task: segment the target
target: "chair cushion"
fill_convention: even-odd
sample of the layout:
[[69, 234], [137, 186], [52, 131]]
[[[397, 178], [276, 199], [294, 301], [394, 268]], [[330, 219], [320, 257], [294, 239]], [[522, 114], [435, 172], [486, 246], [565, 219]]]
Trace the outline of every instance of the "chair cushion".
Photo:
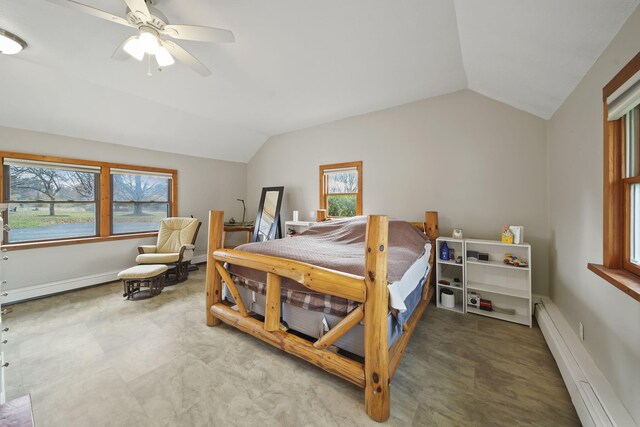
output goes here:
[[156, 247], [155, 245], [141, 245], [137, 248], [140, 249], [142, 249], [143, 253], [155, 253], [157, 248]]
[[177, 262], [179, 258], [179, 253], [153, 253], [149, 254], [141, 254], [136, 257], [136, 262], [139, 264], [161, 264], [168, 263]]
[[165, 265], [139, 265], [127, 269], [118, 273], [118, 278], [125, 280], [136, 279], [146, 279], [155, 277], [167, 271], [168, 267]]
[[192, 244], [192, 242], [198, 226], [198, 220], [194, 218], [171, 217], [161, 220], [158, 234], [157, 247], [156, 253], [172, 253], [179, 252], [182, 246], [188, 244]]

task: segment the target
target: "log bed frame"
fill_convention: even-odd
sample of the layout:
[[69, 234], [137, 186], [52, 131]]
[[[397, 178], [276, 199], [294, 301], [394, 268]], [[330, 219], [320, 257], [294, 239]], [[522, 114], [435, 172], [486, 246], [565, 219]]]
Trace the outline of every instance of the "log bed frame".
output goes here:
[[[209, 212], [209, 233], [206, 278], [206, 325], [216, 326], [224, 322], [365, 389], [365, 410], [374, 421], [386, 421], [390, 414], [390, 381], [395, 373], [410, 338], [434, 293], [434, 288], [431, 284], [434, 267], [435, 240], [438, 236], [438, 212], [425, 212], [425, 223], [410, 223], [428, 236], [432, 244], [429, 262], [431, 267], [422, 292], [422, 298], [409, 320], [403, 327], [404, 333], [395, 340], [392, 346], [388, 347], [388, 312], [387, 263], [388, 216], [370, 215], [367, 221], [365, 247], [365, 277], [348, 274], [292, 260], [223, 248], [224, 211], [213, 211]], [[311, 342], [287, 332], [280, 322], [280, 284], [283, 277], [296, 281], [312, 291], [336, 296], [361, 303], [359, 307], [352, 311], [338, 324], [316, 341]], [[233, 264], [267, 272], [266, 299], [264, 321], [251, 317], [223, 263]], [[364, 364], [326, 349], [364, 319]], [[224, 280], [237, 305], [237, 310], [222, 298], [222, 280]]]

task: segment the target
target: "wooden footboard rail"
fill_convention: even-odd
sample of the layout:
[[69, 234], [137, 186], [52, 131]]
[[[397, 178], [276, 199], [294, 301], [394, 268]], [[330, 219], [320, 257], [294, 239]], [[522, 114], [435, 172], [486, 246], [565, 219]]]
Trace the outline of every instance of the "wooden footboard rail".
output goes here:
[[[366, 232], [365, 255], [365, 277], [351, 275], [297, 261], [222, 248], [224, 213], [220, 211], [210, 211], [206, 287], [206, 324], [214, 327], [222, 321], [365, 389], [365, 408], [368, 415], [376, 421], [385, 421], [390, 415], [389, 381], [395, 372], [408, 341], [433, 293], [430, 283], [438, 226], [437, 212], [426, 212], [425, 223], [414, 224], [428, 235], [432, 241], [431, 268], [424, 288], [422, 300], [407, 324], [403, 335], [388, 349], [388, 311], [387, 266], [388, 220], [386, 216], [372, 215], [368, 217]], [[326, 334], [313, 343], [287, 332], [280, 325], [280, 286], [282, 277], [294, 280], [312, 291], [341, 297], [361, 304]], [[264, 322], [252, 317], [224, 266], [224, 262], [267, 272], [266, 298]], [[364, 319], [364, 364], [326, 349]], [[236, 310], [222, 299], [222, 283], [223, 279], [236, 303]]]

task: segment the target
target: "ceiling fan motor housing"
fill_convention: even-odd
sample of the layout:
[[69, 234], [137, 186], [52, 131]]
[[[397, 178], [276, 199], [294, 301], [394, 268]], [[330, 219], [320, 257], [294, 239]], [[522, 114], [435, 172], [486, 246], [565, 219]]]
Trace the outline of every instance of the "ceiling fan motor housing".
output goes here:
[[128, 20], [131, 24], [139, 27], [145, 25], [152, 27], [157, 31], [162, 31], [165, 25], [169, 24], [169, 20], [160, 11], [153, 7], [149, 6], [149, 10], [152, 16], [148, 17], [141, 13], [136, 13], [132, 11], [127, 7], [126, 10], [126, 15]]

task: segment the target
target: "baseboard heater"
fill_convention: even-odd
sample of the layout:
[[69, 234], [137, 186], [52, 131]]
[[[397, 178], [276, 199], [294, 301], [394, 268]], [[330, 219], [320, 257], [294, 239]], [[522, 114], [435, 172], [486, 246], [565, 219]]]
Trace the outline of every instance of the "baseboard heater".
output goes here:
[[585, 348], [581, 344], [556, 306], [546, 297], [536, 304], [535, 312], [536, 318], [547, 343], [556, 361], [582, 424], [586, 427], [632, 427], [637, 425], [602, 374], [588, 355]]

